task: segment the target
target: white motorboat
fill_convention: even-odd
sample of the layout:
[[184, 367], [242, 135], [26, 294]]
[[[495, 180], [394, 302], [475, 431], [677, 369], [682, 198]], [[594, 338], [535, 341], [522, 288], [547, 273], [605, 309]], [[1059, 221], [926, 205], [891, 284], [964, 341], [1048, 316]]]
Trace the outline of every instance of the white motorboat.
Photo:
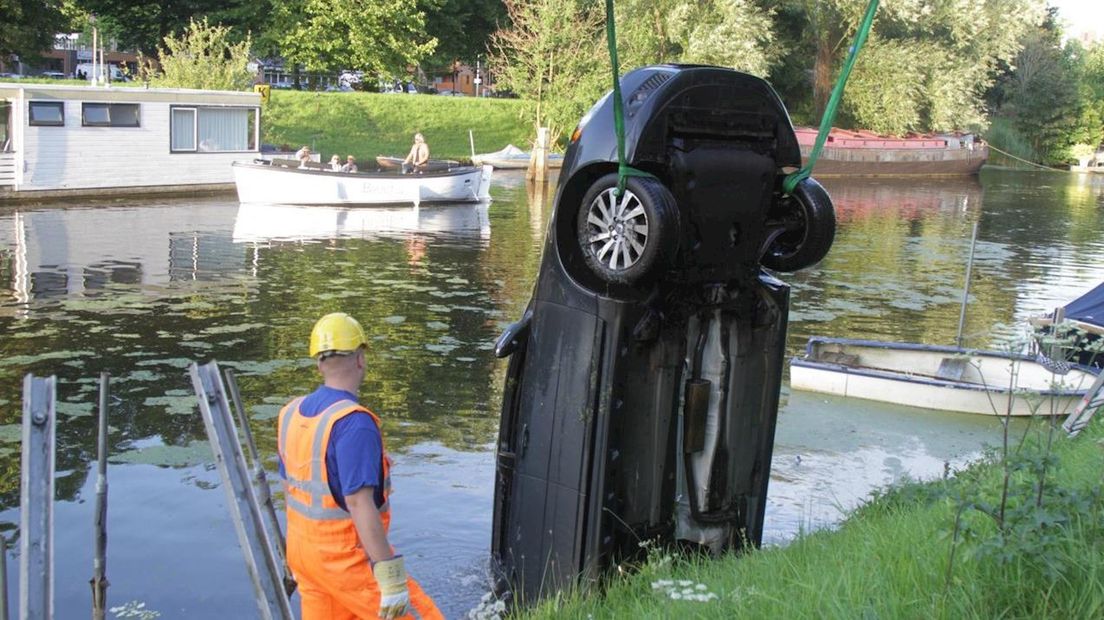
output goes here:
[[[473, 155], [471, 159], [475, 165], [489, 165], [501, 169], [524, 169], [528, 167], [531, 157], [531, 153], [522, 150], [511, 144], [500, 150], [495, 152]], [[563, 155], [558, 153], [548, 153], [548, 168], [561, 168], [563, 161]]]
[[1065, 375], [1056, 375], [1034, 358], [1017, 354], [918, 344], [815, 337], [809, 339], [804, 355], [791, 360], [791, 388], [940, 410], [993, 415], [1069, 415], [1094, 382], [1100, 369], [1074, 364]]
[[244, 203], [312, 205], [359, 205], [418, 204], [430, 202], [478, 202], [490, 200], [489, 190], [492, 172], [491, 166], [457, 168], [453, 170], [402, 175], [391, 172], [346, 173], [314, 169], [304, 169], [263, 162], [234, 162], [233, 169], [239, 200]]

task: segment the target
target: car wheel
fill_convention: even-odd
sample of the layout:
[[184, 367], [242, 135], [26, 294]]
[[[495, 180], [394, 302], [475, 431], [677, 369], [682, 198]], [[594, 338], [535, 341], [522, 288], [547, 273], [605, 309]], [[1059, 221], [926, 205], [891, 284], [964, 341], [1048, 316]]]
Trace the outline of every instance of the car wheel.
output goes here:
[[635, 284], [651, 274], [658, 263], [677, 247], [679, 221], [674, 199], [668, 189], [657, 179], [649, 177], [628, 177], [623, 196], [616, 195], [618, 175], [614, 173], [599, 178], [585, 194], [577, 219], [578, 242], [586, 264], [604, 282], [620, 284]]
[[761, 260], [764, 267], [781, 272], [794, 272], [814, 265], [825, 257], [833, 244], [836, 222], [832, 202], [824, 187], [812, 178], [806, 178], [799, 183], [791, 196], [783, 198], [781, 220], [778, 224], [782, 230], [768, 246]]

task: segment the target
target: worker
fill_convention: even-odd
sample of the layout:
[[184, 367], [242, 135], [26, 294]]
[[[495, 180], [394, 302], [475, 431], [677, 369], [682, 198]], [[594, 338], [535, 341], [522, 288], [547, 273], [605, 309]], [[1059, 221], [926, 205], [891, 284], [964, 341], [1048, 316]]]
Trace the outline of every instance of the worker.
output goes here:
[[428, 144], [425, 142], [424, 137], [421, 133], [416, 133], [414, 137], [414, 142], [409, 153], [403, 162], [402, 169], [403, 173], [424, 171], [428, 163], [430, 157]]
[[443, 619], [433, 600], [406, 574], [402, 556], [394, 553], [387, 536], [391, 516], [389, 504], [391, 462], [385, 451], [378, 417], [358, 402], [358, 392], [365, 375], [368, 345], [360, 324], [346, 313], [330, 313], [318, 320], [311, 333], [309, 352], [316, 362], [324, 383], [310, 395], [292, 400], [280, 412], [278, 430], [279, 471], [286, 481], [287, 535], [287, 561], [300, 588], [302, 620], [407, 617], [409, 611], [424, 619]]

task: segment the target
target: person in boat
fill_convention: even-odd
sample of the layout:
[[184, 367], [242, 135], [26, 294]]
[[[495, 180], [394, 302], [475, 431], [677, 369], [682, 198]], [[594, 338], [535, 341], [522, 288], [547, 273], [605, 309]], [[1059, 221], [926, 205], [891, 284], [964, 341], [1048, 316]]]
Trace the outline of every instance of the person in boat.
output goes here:
[[409, 153], [403, 162], [402, 170], [404, 174], [411, 172], [419, 172], [424, 171], [429, 160], [429, 149], [428, 145], [425, 141], [423, 136], [420, 132], [415, 134], [414, 138], [414, 142]]
[[341, 172], [353, 173], [358, 172], [358, 168], [354, 156], [350, 154], [347, 157], [346, 162], [340, 169]]
[[331, 171], [341, 171], [343, 166], [340, 161], [339, 155], [335, 154], [331, 158], [329, 163]]
[[444, 619], [434, 602], [405, 571], [402, 556], [395, 553], [387, 538], [391, 515], [389, 503], [391, 462], [385, 450], [378, 416], [358, 402], [358, 392], [366, 374], [367, 340], [359, 323], [346, 313], [329, 313], [316, 322], [310, 336], [309, 350], [324, 383], [307, 396], [294, 399], [281, 409], [278, 419], [278, 448], [280, 475], [286, 480], [287, 560], [301, 596], [301, 616], [303, 620], [339, 618], [397, 618], [414, 611], [424, 619]]
[[311, 150], [308, 146], [304, 145], [297, 151], [295, 157], [300, 161], [299, 168], [302, 169], [306, 169], [311, 159]]

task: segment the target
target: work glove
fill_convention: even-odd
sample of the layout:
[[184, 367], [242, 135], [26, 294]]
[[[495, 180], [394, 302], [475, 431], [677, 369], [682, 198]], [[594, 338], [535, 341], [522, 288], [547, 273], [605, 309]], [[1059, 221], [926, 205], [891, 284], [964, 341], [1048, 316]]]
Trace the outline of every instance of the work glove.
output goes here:
[[390, 619], [397, 618], [406, 614], [410, 601], [409, 592], [407, 584], [407, 577], [402, 556], [398, 555], [389, 560], [376, 562], [373, 566], [373, 572], [381, 593], [379, 613], [379, 618]]

